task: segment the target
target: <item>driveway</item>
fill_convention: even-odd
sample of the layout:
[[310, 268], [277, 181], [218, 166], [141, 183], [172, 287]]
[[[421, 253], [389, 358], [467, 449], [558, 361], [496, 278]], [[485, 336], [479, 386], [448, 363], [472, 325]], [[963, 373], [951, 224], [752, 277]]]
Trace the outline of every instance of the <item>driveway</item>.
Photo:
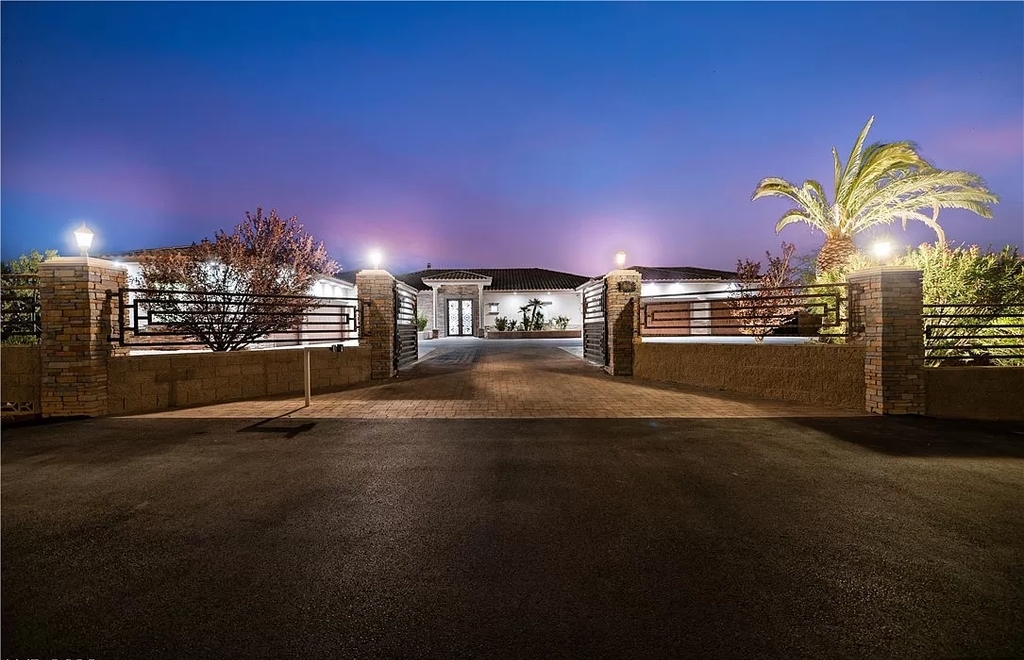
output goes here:
[[162, 412], [145, 416], [150, 418], [231, 417], [347, 418], [352, 419], [417, 418], [463, 419], [468, 418], [688, 418], [856, 416], [861, 413], [770, 400], [608, 375], [600, 368], [582, 360], [580, 340], [493, 340], [453, 338], [423, 341], [422, 358], [396, 378], [338, 392], [316, 394], [310, 408], [302, 408], [302, 397], [265, 399]]
[[[1021, 657], [1024, 651], [1024, 427], [861, 416], [768, 415], [770, 403], [745, 401], [758, 415], [709, 417], [397, 419], [326, 416], [260, 417], [190, 415], [99, 419], [4, 429], [2, 447], [3, 657], [185, 658], [198, 657], [620, 658], [625, 657]], [[425, 382], [459, 371], [441, 360], [420, 365]], [[617, 383], [580, 365], [579, 379]], [[700, 393], [654, 388], [655, 396], [696, 396]]]

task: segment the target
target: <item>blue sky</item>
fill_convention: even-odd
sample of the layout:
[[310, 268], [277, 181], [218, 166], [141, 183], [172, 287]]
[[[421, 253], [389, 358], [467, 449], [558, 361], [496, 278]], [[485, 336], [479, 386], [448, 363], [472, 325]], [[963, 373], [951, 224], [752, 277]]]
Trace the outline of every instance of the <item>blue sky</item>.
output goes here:
[[[820, 246], [821, 236], [795, 226], [776, 237], [773, 224], [787, 207], [782, 200], [748, 200], [763, 175], [831, 182], [831, 145], [845, 156], [868, 116], [877, 116], [870, 141], [913, 139], [937, 166], [978, 172], [1001, 198], [994, 221], [950, 210], [939, 217], [951, 241], [1024, 245], [1024, 3], [413, 3], [3, 3], [2, 7], [2, 93], [0, 97], [0, 247], [5, 260], [34, 247], [73, 252], [69, 231], [84, 220], [96, 231], [99, 252], [189, 243], [234, 225], [259, 204], [299, 217], [346, 268], [365, 267], [369, 248], [379, 246], [395, 272], [426, 266], [539, 266], [595, 275], [610, 267], [615, 250], [626, 249], [631, 263], [732, 268], [738, 258], [757, 257], [786, 239], [806, 253]], [[933, 239], [926, 227], [887, 232], [905, 246]]]

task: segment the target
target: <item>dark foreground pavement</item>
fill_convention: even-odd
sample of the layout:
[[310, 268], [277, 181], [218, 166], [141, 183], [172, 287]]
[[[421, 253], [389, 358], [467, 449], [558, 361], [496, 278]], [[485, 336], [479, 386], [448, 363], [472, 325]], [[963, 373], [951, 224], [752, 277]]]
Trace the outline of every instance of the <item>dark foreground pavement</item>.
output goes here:
[[2, 445], [2, 645], [4, 658], [339, 657], [1008, 657], [1024, 655], [1024, 436], [1019, 428], [880, 418], [845, 419], [430, 421], [275, 420], [256, 426], [241, 420], [106, 419], [4, 430]]

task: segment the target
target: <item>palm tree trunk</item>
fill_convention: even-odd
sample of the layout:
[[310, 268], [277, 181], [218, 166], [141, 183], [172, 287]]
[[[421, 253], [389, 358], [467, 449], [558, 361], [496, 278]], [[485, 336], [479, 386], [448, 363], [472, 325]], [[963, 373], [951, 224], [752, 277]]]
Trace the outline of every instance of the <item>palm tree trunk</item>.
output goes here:
[[816, 259], [816, 269], [818, 274], [845, 267], [857, 250], [852, 237], [844, 235], [828, 236]]

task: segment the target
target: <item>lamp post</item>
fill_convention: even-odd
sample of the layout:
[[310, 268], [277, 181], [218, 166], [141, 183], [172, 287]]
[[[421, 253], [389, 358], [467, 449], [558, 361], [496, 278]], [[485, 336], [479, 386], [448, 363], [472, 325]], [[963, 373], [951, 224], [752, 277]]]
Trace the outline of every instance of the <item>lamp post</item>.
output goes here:
[[616, 263], [619, 269], [624, 268], [626, 261], [626, 252], [622, 250], [617, 252], [615, 257]]
[[379, 270], [381, 265], [382, 259], [382, 252], [378, 249], [372, 249], [369, 255], [370, 260], [373, 265], [374, 270]]
[[75, 240], [84, 257], [88, 257], [88, 249], [90, 248], [94, 235], [94, 233], [83, 223], [78, 229], [74, 231]]

